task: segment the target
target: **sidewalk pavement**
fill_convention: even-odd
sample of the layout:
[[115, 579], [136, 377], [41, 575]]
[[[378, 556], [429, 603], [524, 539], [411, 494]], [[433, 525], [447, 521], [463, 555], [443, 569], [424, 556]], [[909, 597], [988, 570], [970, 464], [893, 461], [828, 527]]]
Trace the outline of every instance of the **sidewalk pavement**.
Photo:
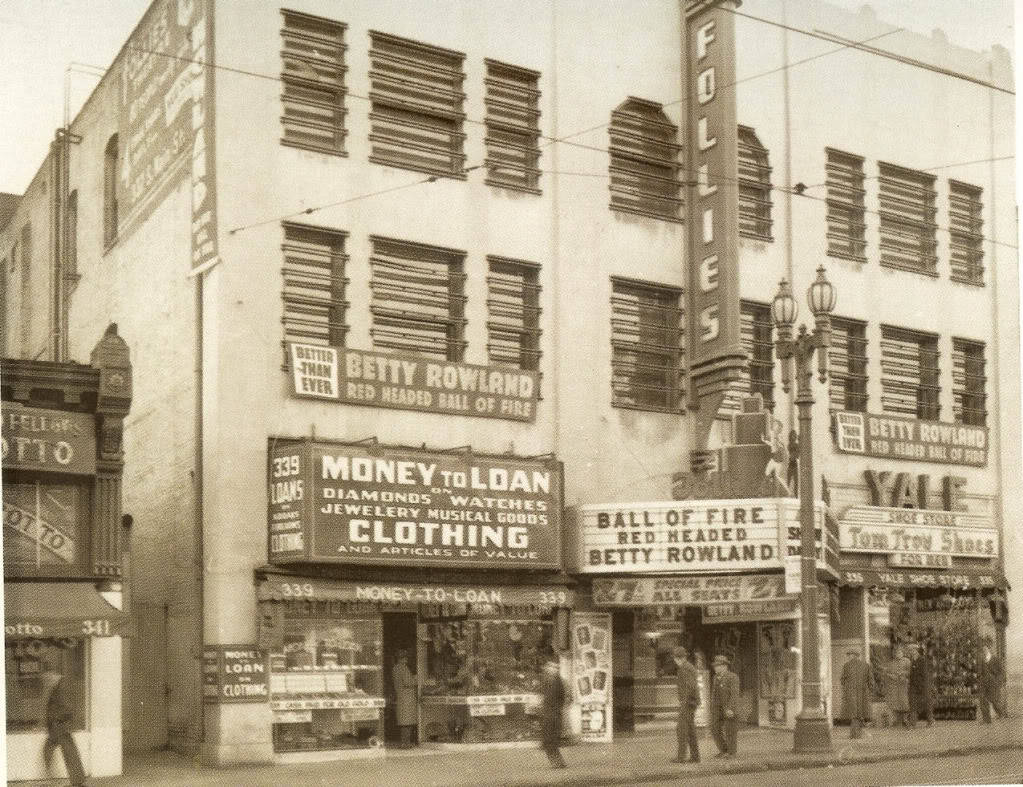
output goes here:
[[469, 752], [397, 751], [382, 759], [223, 768], [200, 767], [197, 762], [166, 752], [126, 758], [124, 776], [90, 780], [97, 787], [120, 787], [124, 785], [211, 787], [277, 787], [281, 785], [343, 785], [347, 787], [375, 787], [381, 785], [465, 787], [485, 784], [524, 787], [534, 785], [568, 786], [626, 784], [647, 781], [671, 781], [705, 776], [844, 765], [1019, 749], [1023, 758], [1023, 725], [1017, 717], [986, 724], [964, 721], [939, 721], [934, 727], [867, 729], [867, 737], [851, 741], [848, 726], [833, 729], [834, 752], [822, 754], [793, 754], [791, 730], [752, 729], [740, 732], [738, 756], [727, 759], [715, 758], [716, 749], [705, 729], [700, 732], [701, 763], [680, 765], [669, 762], [675, 753], [675, 730], [622, 737], [609, 744], [579, 744], [562, 749], [569, 768], [553, 771], [539, 748], [519, 748]]

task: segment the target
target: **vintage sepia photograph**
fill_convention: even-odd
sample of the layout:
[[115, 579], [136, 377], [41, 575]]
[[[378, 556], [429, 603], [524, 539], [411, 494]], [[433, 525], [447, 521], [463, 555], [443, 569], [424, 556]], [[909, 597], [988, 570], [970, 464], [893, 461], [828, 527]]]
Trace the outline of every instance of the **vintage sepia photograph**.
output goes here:
[[2, 766], [8, 784], [83, 787], [450, 787], [558, 785], [866, 786], [1023, 784], [1023, 462], [1016, 79], [1020, 47], [1015, 0], [0, 0], [0, 393], [4, 651]]

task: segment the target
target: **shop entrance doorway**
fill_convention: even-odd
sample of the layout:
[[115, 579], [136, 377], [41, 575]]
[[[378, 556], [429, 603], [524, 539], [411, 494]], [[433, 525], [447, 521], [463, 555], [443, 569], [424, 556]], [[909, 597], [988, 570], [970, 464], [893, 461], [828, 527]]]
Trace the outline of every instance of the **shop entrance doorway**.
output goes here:
[[[397, 693], [395, 689], [394, 670], [399, 652], [407, 653], [409, 670], [417, 675], [417, 617], [415, 613], [383, 613], [383, 677], [386, 701], [384, 720], [384, 740], [386, 745], [399, 745], [401, 741], [401, 733], [396, 714]], [[418, 728], [412, 731], [411, 743], [415, 744], [418, 740]]]

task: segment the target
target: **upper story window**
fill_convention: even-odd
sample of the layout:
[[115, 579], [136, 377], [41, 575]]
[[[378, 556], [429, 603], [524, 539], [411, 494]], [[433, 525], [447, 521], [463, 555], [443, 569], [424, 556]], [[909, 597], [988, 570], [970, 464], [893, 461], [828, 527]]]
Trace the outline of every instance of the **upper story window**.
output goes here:
[[372, 326], [370, 331], [374, 348], [416, 353], [453, 361], [462, 361], [466, 344], [464, 340], [465, 319], [464, 270], [465, 253], [461, 251], [372, 236], [371, 278], [370, 282]]
[[738, 126], [738, 155], [739, 233], [743, 236], [768, 241], [772, 240], [771, 193], [771, 168], [769, 164], [768, 152], [751, 127]]
[[681, 147], [677, 144], [677, 127], [669, 121], [660, 104], [631, 97], [612, 112], [610, 128], [610, 176], [611, 208], [653, 217], [678, 221], [681, 206], [678, 155]]
[[68, 196], [66, 216], [66, 266], [65, 275], [74, 276], [77, 272], [77, 239], [78, 217], [78, 203], [77, 190], [72, 190]]
[[828, 148], [826, 152], [826, 190], [828, 255], [865, 260], [865, 219], [864, 158]]
[[680, 307], [681, 290], [666, 286], [612, 278], [611, 315], [612, 359], [612, 406], [675, 412], [681, 408], [682, 394], [682, 311]]
[[108, 140], [104, 154], [104, 191], [103, 195], [104, 245], [109, 246], [115, 242], [118, 232], [118, 211], [117, 190], [119, 147], [118, 136], [115, 132]]
[[770, 306], [743, 300], [740, 304], [741, 328], [741, 341], [749, 356], [749, 367], [750, 393], [761, 393], [766, 410], [774, 410], [774, 380], [773, 376], [774, 366], [773, 323]]
[[532, 263], [495, 256], [488, 256], [487, 297], [488, 358], [491, 363], [511, 365], [521, 369], [534, 370], [538, 368], [540, 354], [539, 302], [540, 286], [538, 282], [539, 266]]
[[346, 26], [342, 23], [283, 9], [282, 48], [282, 120], [284, 144], [327, 153], [343, 154], [345, 137], [345, 51], [344, 34]]
[[936, 276], [936, 197], [934, 176], [886, 163], [879, 163], [880, 248], [882, 265]]
[[[345, 300], [347, 280], [345, 269], [348, 258], [345, 252], [345, 232], [289, 223], [284, 225], [283, 262], [282, 271], [283, 327], [284, 341], [318, 345], [344, 346], [347, 329], [346, 314], [349, 303]], [[286, 364], [288, 359], [285, 345]]]
[[486, 63], [485, 94], [485, 113], [487, 182], [492, 185], [539, 192], [539, 96], [537, 72], [487, 59]]
[[371, 32], [370, 67], [370, 160], [376, 163], [433, 174], [464, 177], [464, 83], [463, 54], [377, 32]]
[[984, 284], [984, 268], [982, 204], [981, 200], [982, 190], [978, 187], [952, 180], [949, 184], [949, 220], [952, 280], [969, 284], [980, 285]]
[[953, 373], [953, 406], [955, 422], [967, 425], [986, 426], [986, 404], [985, 345], [980, 342], [954, 338], [952, 355]]
[[843, 318], [833, 317], [831, 321], [832, 329], [832, 344], [828, 351], [829, 400], [831, 409], [862, 412], [867, 411], [867, 351], [866, 326], [864, 322]]
[[940, 416], [939, 356], [936, 335], [914, 331], [898, 327], [881, 325], [881, 358], [882, 410], [926, 420], [938, 420]]

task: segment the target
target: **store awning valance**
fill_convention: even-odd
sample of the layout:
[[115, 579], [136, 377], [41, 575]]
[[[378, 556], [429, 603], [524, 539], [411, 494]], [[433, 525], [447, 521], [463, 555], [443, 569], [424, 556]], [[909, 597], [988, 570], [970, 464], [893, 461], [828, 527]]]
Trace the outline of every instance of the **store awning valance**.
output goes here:
[[900, 588], [916, 588], [981, 589], [994, 588], [1005, 589], [1008, 584], [1006, 578], [998, 571], [982, 571], [975, 569], [956, 569], [942, 570], [853, 568], [841, 570], [841, 584], [848, 586], [870, 586]]
[[445, 604], [486, 604], [506, 606], [532, 605], [542, 607], [571, 607], [574, 603], [574, 591], [562, 585], [551, 583], [525, 584], [488, 584], [412, 583], [353, 580], [347, 581], [305, 577], [288, 574], [267, 574], [257, 585], [257, 600], [262, 601], [283, 601], [306, 600], [380, 603], [390, 605]]
[[74, 638], [94, 636], [119, 636], [126, 632], [128, 625], [128, 616], [107, 602], [92, 583], [72, 582], [21, 582], [4, 584], [4, 606], [5, 634], [7, 639], [42, 638]]

